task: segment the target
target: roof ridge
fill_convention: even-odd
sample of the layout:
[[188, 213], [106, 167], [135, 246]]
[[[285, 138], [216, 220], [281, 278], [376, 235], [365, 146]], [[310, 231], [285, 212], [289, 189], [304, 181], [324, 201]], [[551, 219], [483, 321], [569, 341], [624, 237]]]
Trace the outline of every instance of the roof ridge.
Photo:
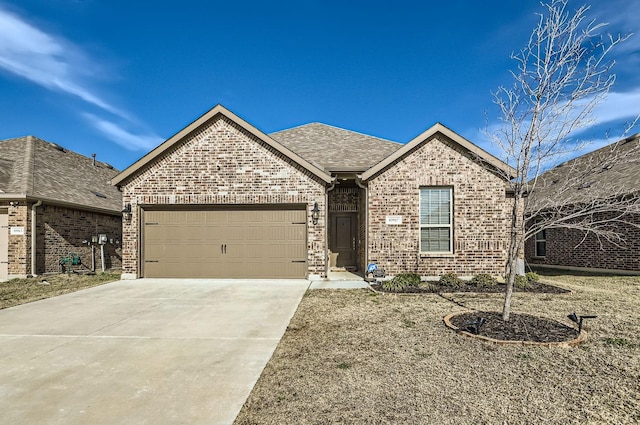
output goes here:
[[325, 123], [316, 121], [305, 124], [302, 124], [297, 126], [281, 130], [269, 134], [274, 134], [286, 131], [297, 129], [303, 127], [312, 125], [317, 124], [335, 129], [363, 136], [377, 139], [383, 141], [392, 143], [400, 145], [403, 145], [403, 143], [365, 133], [348, 129]]
[[23, 164], [24, 173], [22, 177], [22, 187], [23, 193], [28, 194], [26, 195], [32, 194], [33, 190], [34, 182], [33, 174], [34, 174], [35, 155], [34, 140], [34, 136], [29, 135], [25, 138], [27, 146], [25, 150], [24, 165]]

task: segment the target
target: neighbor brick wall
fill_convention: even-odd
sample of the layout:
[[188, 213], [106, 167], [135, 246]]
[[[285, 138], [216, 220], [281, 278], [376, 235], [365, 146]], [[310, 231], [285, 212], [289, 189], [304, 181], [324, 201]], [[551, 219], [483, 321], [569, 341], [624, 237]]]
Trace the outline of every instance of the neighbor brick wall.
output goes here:
[[18, 202], [18, 206], [11, 206], [8, 201], [0, 201], [0, 208], [7, 210], [8, 216], [8, 227], [23, 227], [25, 231], [25, 235], [9, 235], [8, 242], [8, 273], [9, 277], [23, 277], [30, 273], [30, 241], [29, 243], [31, 221], [29, 212], [30, 210], [24, 201]]
[[306, 204], [308, 212], [313, 208], [314, 202], [318, 203], [321, 212], [318, 224], [314, 226], [308, 213], [308, 274], [326, 276], [325, 240], [326, 213], [325, 196], [325, 184], [303, 168], [292, 163], [284, 156], [226, 118], [218, 115], [190, 135], [173, 149], [155, 160], [132, 179], [123, 183], [123, 204], [132, 204], [133, 214], [132, 220], [123, 226], [123, 273], [138, 274], [139, 228], [139, 205], [244, 205], [267, 204]]
[[[105, 265], [107, 269], [117, 269], [121, 267], [121, 247], [115, 241], [121, 242], [122, 236], [121, 215], [111, 215], [43, 204], [36, 209], [37, 238], [36, 243], [36, 274], [59, 272], [58, 261], [69, 252], [80, 253], [83, 265], [72, 269], [77, 270], [87, 270], [91, 265], [91, 248], [87, 245], [83, 245], [82, 241], [88, 238], [94, 232], [105, 233], [114, 239], [114, 244], [105, 245]], [[9, 277], [23, 277], [33, 273], [31, 269], [31, 210], [33, 202], [18, 201], [18, 206], [11, 206], [7, 203], [0, 203], [0, 209], [7, 209], [9, 227], [23, 227], [25, 235], [9, 235], [8, 270]], [[96, 269], [101, 270], [100, 251], [98, 246], [96, 252]]]
[[[625, 240], [623, 246], [617, 246], [605, 240], [598, 241], [594, 235], [588, 235], [585, 239], [582, 231], [571, 229], [546, 229], [546, 254], [545, 258], [535, 257], [535, 241], [533, 236], [525, 243], [525, 252], [527, 261], [531, 264], [537, 264], [592, 268], [597, 268], [617, 270], [640, 271], [640, 228], [629, 225], [621, 226], [619, 231]], [[640, 214], [631, 219], [636, 223], [640, 224]], [[606, 221], [607, 217], [599, 215], [598, 220]]]
[[[368, 259], [375, 262], [390, 275], [406, 272], [414, 272], [424, 276], [438, 276], [448, 272], [454, 272], [462, 276], [468, 276], [480, 273], [503, 274], [508, 245], [509, 207], [505, 194], [505, 181], [489, 171], [443, 136], [437, 135], [375, 176], [368, 182], [369, 198], [368, 224], [369, 228], [369, 246]], [[419, 254], [419, 195], [420, 187], [444, 186], [453, 188], [454, 236], [454, 255]], [[400, 215], [403, 219], [402, 225], [386, 225], [385, 220], [387, 215]]]
[[[92, 263], [92, 247], [82, 241], [91, 240], [91, 235], [106, 234], [110, 242], [104, 245], [106, 270], [121, 268], [122, 219], [120, 214], [114, 215], [92, 212], [45, 204], [36, 209], [37, 213], [37, 274], [61, 271], [59, 264], [61, 258], [67, 256], [69, 252], [78, 254], [81, 258], [82, 264], [78, 266], [72, 266], [71, 270], [90, 270]], [[100, 246], [95, 245], [95, 269], [99, 272], [102, 268]]]

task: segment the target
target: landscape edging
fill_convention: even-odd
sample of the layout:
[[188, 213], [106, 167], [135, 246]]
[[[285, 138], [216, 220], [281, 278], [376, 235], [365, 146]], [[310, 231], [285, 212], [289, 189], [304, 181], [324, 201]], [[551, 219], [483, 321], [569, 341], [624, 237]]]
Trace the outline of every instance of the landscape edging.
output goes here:
[[566, 348], [575, 346], [586, 341], [587, 337], [587, 334], [583, 329], [580, 333], [577, 338], [568, 341], [550, 342], [521, 341], [505, 340], [499, 340], [481, 335], [477, 335], [459, 328], [450, 322], [451, 318], [463, 314], [475, 312], [475, 310], [468, 310], [460, 312], [451, 313], [443, 318], [446, 326], [460, 334], [473, 338], [499, 345], [515, 345], [528, 346], [551, 347], [562, 347]]

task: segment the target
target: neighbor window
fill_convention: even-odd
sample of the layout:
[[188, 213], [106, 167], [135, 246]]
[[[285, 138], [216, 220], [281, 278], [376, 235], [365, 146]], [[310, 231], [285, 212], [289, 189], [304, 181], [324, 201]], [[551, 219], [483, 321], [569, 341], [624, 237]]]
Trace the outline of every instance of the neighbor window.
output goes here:
[[453, 240], [452, 211], [452, 188], [420, 188], [420, 251], [427, 253], [452, 253], [453, 249], [452, 240]]
[[538, 257], [545, 257], [546, 255], [546, 230], [542, 230], [536, 233], [535, 240], [535, 256]]

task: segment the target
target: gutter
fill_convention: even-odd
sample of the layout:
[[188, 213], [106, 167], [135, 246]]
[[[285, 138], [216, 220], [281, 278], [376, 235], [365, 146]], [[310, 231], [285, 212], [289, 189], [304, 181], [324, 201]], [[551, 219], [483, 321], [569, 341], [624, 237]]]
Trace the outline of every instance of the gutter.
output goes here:
[[36, 227], [36, 208], [42, 205], [42, 200], [38, 200], [36, 203], [32, 204], [31, 213], [32, 216], [31, 219], [31, 275], [36, 276]]

